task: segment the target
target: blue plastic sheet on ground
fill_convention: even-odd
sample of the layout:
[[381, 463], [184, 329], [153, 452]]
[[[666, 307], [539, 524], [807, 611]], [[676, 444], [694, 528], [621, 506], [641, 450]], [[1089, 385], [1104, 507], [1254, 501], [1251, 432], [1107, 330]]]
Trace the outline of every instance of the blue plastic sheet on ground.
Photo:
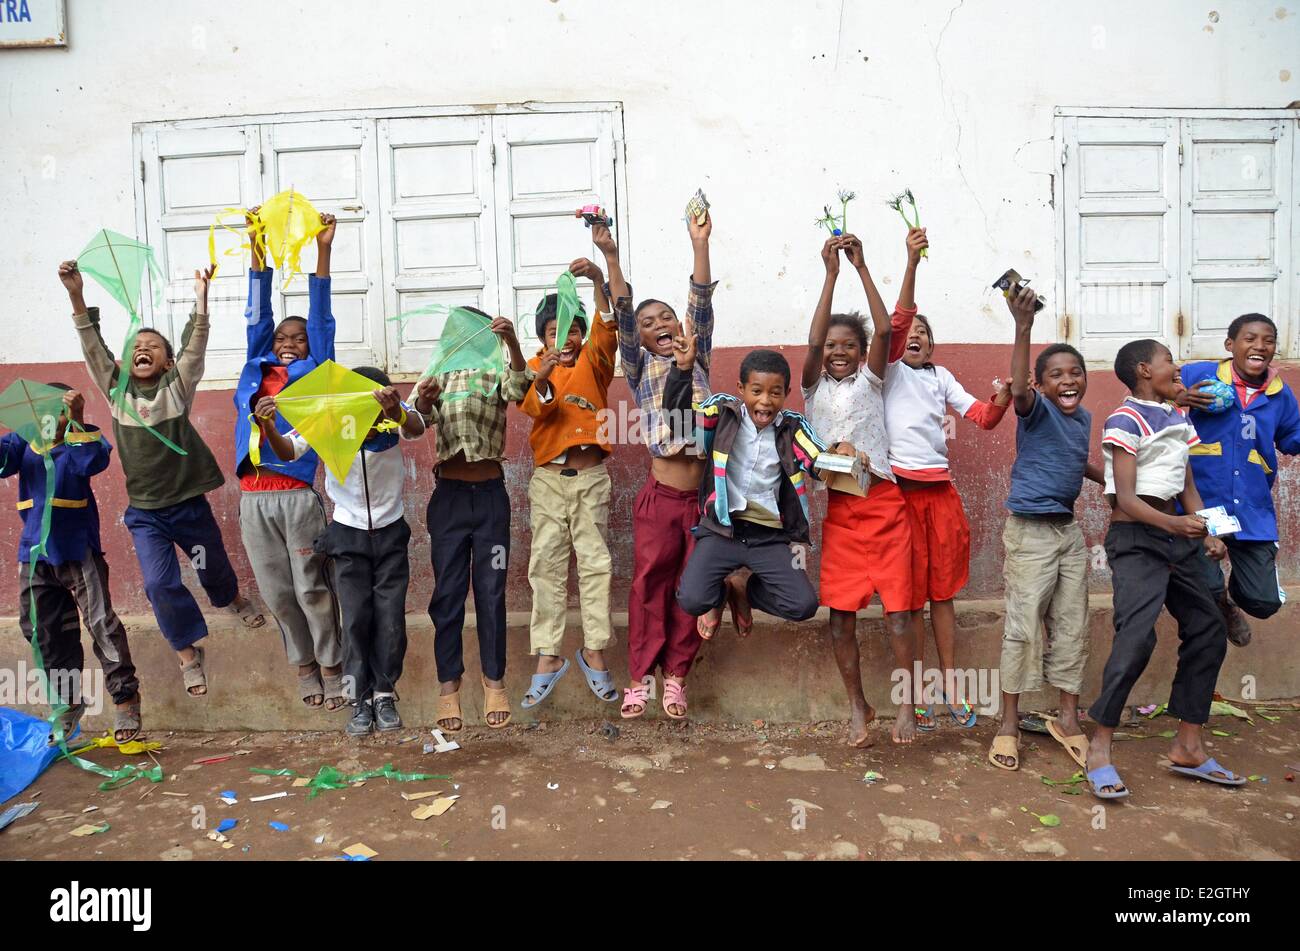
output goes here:
[[[48, 721], [8, 708], [0, 707], [0, 804], [19, 794], [38, 778], [51, 763], [62, 755], [60, 747], [47, 744], [51, 729]], [[73, 736], [81, 731], [79, 726]]]

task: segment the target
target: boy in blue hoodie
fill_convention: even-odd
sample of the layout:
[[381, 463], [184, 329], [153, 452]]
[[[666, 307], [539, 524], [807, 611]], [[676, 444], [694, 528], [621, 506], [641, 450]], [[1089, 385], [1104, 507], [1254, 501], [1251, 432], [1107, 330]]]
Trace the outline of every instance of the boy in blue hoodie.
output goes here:
[[[265, 450], [266, 437], [253, 425], [252, 412], [261, 398], [272, 397], [334, 355], [335, 322], [330, 307], [330, 257], [336, 222], [333, 215], [321, 214], [323, 229], [317, 236], [316, 272], [308, 277], [309, 306], [307, 319], [290, 315], [275, 325], [272, 303], [274, 275], [253, 240], [247, 310], [247, 358], [234, 397], [236, 409], [236, 470], [241, 487], [240, 522], [242, 537], [260, 592], [280, 627], [289, 663], [297, 667], [300, 697], [307, 706], [334, 711], [345, 704], [342, 676], [342, 647], [336, 598], [329, 577], [326, 556], [314, 550], [313, 542], [327, 527], [323, 503], [313, 486], [318, 464], [317, 453], [309, 450], [297, 460], [282, 462]], [[258, 466], [250, 460], [251, 438], [260, 440]], [[273, 422], [279, 432], [289, 431], [289, 424], [278, 415]]]
[[[68, 706], [60, 720], [65, 738], [73, 732], [85, 709], [79, 685], [84, 659], [78, 613], [92, 636], [92, 647], [104, 673], [107, 689], [115, 704], [114, 739], [124, 743], [138, 736], [141, 728], [139, 686], [124, 627], [112, 606], [108, 583], [108, 567], [100, 544], [98, 510], [89, 479], [108, 468], [112, 448], [99, 429], [84, 422], [84, 396], [65, 384], [49, 384], [66, 392], [52, 445], [42, 452], [30, 446], [19, 433], [7, 433], [0, 442], [0, 478], [19, 475], [19, 511], [24, 524], [19, 546], [20, 628], [29, 642], [35, 637], [51, 687], [51, 701], [56, 693], [60, 704]], [[32, 550], [39, 545], [43, 513], [48, 502], [52, 507], [50, 529], [45, 548], [31, 567]], [[47, 475], [43, 456], [48, 451], [55, 470], [54, 499], [46, 499]], [[31, 630], [31, 604], [35, 600], [36, 630]], [[68, 432], [70, 420], [79, 428]]]
[[[1189, 417], [1202, 441], [1191, 449], [1191, 467], [1206, 506], [1222, 506], [1241, 522], [1241, 531], [1223, 537], [1232, 569], [1226, 586], [1222, 567], [1208, 559], [1201, 560], [1206, 580], [1226, 620], [1230, 642], [1243, 647], [1250, 641], [1251, 630], [1242, 613], [1264, 620], [1277, 612], [1286, 600], [1277, 576], [1278, 525], [1271, 494], [1278, 466], [1277, 453], [1300, 454], [1300, 412], [1296, 397], [1271, 365], [1276, 350], [1277, 330], [1271, 318], [1251, 312], [1231, 321], [1224, 346], [1230, 359], [1187, 364], [1181, 369], [1185, 390], [1177, 403], [1189, 409]], [[1209, 412], [1212, 397], [1201, 390], [1215, 380], [1231, 385], [1234, 397], [1233, 405], [1223, 412]]]

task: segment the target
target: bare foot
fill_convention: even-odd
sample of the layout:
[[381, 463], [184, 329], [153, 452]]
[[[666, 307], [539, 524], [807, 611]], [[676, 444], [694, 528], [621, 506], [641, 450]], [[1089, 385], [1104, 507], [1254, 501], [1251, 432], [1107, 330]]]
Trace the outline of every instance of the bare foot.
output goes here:
[[603, 651], [599, 650], [590, 650], [584, 647], [582, 650], [583, 657], [588, 666], [594, 670], [603, 671], [608, 669], [603, 657]]
[[851, 711], [851, 719], [846, 742], [848, 746], [856, 748], [867, 748], [873, 745], [868, 730], [868, 725], [876, 720], [876, 712], [869, 704], [861, 707], [855, 706]]
[[896, 715], [892, 732], [893, 743], [910, 744], [916, 739], [916, 726], [914, 710], [914, 704], [900, 704]]

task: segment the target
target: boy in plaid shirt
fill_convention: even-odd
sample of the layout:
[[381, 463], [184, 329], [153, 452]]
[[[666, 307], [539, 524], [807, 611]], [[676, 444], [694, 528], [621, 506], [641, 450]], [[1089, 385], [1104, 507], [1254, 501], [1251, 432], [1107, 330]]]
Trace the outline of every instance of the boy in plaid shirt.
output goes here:
[[663, 410], [664, 392], [670, 369], [674, 366], [674, 339], [694, 332], [697, 353], [692, 373], [692, 403], [702, 403], [710, 394], [709, 373], [714, 317], [711, 298], [717, 282], [712, 281], [709, 248], [713, 219], [687, 215], [695, 265], [689, 283], [684, 329], [672, 307], [661, 301], [647, 298], [633, 309], [631, 291], [621, 270], [617, 247], [607, 227], [593, 226], [593, 241], [604, 254], [609, 278], [607, 296], [614, 302], [621, 365], [640, 412], [639, 428], [650, 455], [651, 468], [633, 508], [634, 570], [630, 594], [628, 644], [630, 685], [625, 689], [621, 713], [624, 718], [637, 718], [645, 712], [656, 667], [663, 670], [663, 709], [670, 718], [686, 716], [685, 678], [702, 643], [695, 618], [681, 609], [674, 594], [694, 541], [691, 531], [700, 521], [696, 495], [707, 462], [691, 449], [686, 426], [673, 426]]
[[492, 318], [475, 308], [465, 308], [491, 321], [491, 330], [508, 349], [510, 360], [502, 376], [493, 370], [461, 369], [423, 378], [418, 384], [414, 405], [428, 427], [436, 429], [436, 485], [426, 510], [435, 583], [428, 611], [435, 627], [435, 653], [440, 689], [435, 720], [440, 729], [454, 733], [463, 727], [459, 694], [463, 677], [462, 638], [466, 597], [472, 582], [484, 696], [484, 717], [489, 727], [502, 728], [512, 717], [503, 682], [506, 659], [506, 581], [510, 541], [511, 505], [504, 483], [504, 468], [507, 404], [522, 399], [531, 379], [512, 322], [503, 317]]

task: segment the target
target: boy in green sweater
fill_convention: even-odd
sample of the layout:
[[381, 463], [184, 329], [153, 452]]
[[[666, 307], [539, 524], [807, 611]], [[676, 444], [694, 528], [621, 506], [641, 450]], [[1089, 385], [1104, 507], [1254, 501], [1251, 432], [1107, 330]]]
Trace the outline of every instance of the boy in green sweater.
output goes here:
[[[162, 633], [178, 656], [186, 691], [195, 698], [207, 695], [204, 649], [196, 643], [208, 634], [206, 624], [197, 602], [183, 583], [176, 547], [186, 552], [213, 606], [236, 615], [249, 628], [261, 627], [266, 621], [242, 595], [205, 493], [221, 486], [225, 480], [212, 454], [188, 419], [203, 370], [209, 331], [207, 296], [214, 268], [195, 272], [196, 305], [183, 332], [179, 356], [165, 336], [153, 329], [138, 330], [127, 367], [120, 367], [100, 333], [98, 308], [87, 308], [83, 297], [84, 281], [74, 260], [59, 265], [59, 277], [68, 293], [89, 376], [109, 400], [114, 435], [124, 473], [129, 503], [123, 520], [132, 535], [147, 594]], [[125, 401], [131, 412], [124, 411], [111, 394], [122, 373], [126, 373]], [[186, 452], [184, 456], [167, 447], [147, 426]]]

